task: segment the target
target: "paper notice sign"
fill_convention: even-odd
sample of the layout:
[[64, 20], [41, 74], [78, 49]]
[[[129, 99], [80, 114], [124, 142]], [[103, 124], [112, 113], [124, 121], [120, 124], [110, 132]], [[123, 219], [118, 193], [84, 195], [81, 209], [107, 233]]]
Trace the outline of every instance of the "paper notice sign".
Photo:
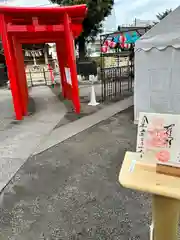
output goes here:
[[147, 113], [140, 113], [139, 120], [138, 128], [137, 143], [136, 151], [139, 152], [141, 159], [150, 162], [158, 162], [172, 164], [180, 164], [180, 130], [179, 132], [180, 126], [180, 115], [163, 114]]
[[70, 70], [70, 68], [65, 68], [65, 72], [66, 78], [68, 84], [72, 85], [71, 75]]

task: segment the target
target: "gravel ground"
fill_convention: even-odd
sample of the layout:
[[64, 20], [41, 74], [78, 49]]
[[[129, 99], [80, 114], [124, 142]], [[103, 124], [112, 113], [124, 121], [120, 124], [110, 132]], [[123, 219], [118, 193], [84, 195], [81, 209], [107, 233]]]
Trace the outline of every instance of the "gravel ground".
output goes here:
[[130, 108], [125, 111], [75, 136], [35, 157], [30, 158], [20, 170], [5, 189], [1, 195], [0, 204], [0, 240], [37, 240], [41, 239], [48, 240], [85, 240], [89, 239], [96, 240], [136, 240], [140, 239], [145, 240], [149, 239], [148, 231], [150, 212], [150, 200], [148, 195], [141, 193], [125, 189], [119, 185], [118, 178], [119, 172], [124, 156], [126, 150], [134, 150], [136, 139], [136, 126], [132, 123], [133, 115], [133, 108]]

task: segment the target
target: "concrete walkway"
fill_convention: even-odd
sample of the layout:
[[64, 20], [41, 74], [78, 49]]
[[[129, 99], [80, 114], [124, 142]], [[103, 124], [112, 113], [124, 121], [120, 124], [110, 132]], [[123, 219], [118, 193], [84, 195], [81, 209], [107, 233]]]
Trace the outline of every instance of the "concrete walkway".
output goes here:
[[45, 139], [44, 137], [44, 142], [41, 142], [41, 143], [37, 148], [34, 153], [34, 155], [40, 153], [57, 144], [91, 127], [104, 120], [105, 120], [114, 115], [133, 105], [133, 97], [130, 97], [123, 100], [108, 106], [89, 116], [87, 116], [76, 121], [63, 126], [59, 128], [53, 130], [50, 135], [48, 135]]
[[35, 148], [39, 145], [43, 138], [49, 134], [59, 121], [63, 118], [66, 113], [66, 108], [65, 110], [64, 104], [57, 100], [57, 98], [47, 86], [33, 88], [30, 92], [30, 95], [35, 103], [36, 110], [34, 114], [26, 118], [20, 122], [14, 121], [13, 110], [12, 106], [11, 99], [10, 91], [1, 89], [0, 92], [0, 160], [0, 192], [4, 187], [8, 182], [9, 182], [16, 172], [24, 163], [30, 155], [34, 152]]

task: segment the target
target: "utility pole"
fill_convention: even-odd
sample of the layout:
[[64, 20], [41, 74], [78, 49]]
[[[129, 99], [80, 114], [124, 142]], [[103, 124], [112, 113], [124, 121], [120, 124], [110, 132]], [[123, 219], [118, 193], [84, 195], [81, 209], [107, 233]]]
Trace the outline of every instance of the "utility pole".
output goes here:
[[135, 27], [137, 23], [136, 17], [134, 21]]

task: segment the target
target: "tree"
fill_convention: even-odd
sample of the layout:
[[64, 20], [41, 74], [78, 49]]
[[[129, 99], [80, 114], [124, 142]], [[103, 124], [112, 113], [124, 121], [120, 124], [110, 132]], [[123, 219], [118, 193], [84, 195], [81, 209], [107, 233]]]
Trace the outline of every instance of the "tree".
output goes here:
[[160, 21], [164, 18], [170, 13], [172, 12], [172, 9], [166, 9], [164, 12], [160, 13], [159, 12], [156, 16], [159, 21]]
[[83, 31], [80, 36], [76, 39], [75, 43], [78, 44], [79, 54], [79, 58], [84, 60], [86, 52], [86, 48], [85, 43], [89, 41], [93, 41], [96, 35], [102, 31], [102, 22], [111, 12], [114, 2], [114, 0], [87, 0], [89, 1], [83, 0], [75, 0], [77, 1], [69, 0], [49, 0], [53, 3], [55, 3], [61, 5], [67, 5], [86, 4], [88, 8], [88, 10], [87, 17], [84, 19], [83, 24]]
[[170, 13], [172, 12], [172, 9], [166, 9], [164, 12], [160, 13], [159, 12], [156, 16], [159, 21], [160, 21], [164, 18]]
[[158, 20], [157, 22], [154, 22], [154, 25], [152, 27], [157, 24], [170, 13], [172, 12], [172, 9], [166, 9], [164, 12], [160, 13], [159, 12], [156, 16]]

